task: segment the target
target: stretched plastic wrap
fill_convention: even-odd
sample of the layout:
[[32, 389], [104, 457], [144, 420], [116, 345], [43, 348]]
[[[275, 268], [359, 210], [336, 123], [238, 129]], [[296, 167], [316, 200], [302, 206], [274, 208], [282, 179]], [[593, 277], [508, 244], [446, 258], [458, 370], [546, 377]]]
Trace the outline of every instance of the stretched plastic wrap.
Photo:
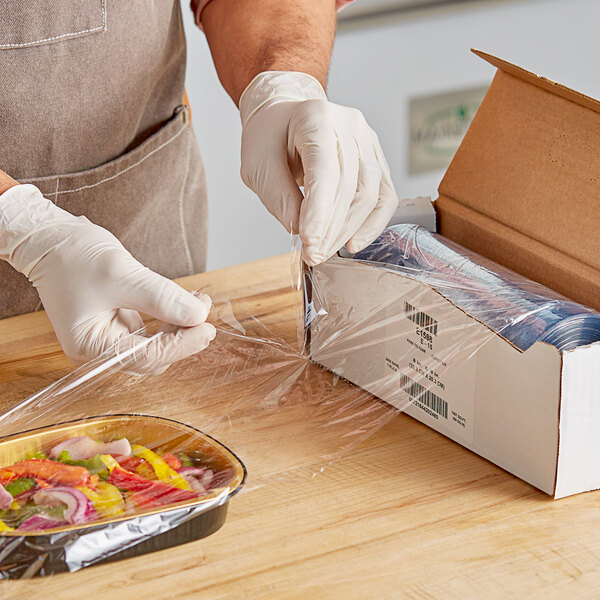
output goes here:
[[444, 297], [507, 339], [521, 350], [525, 350], [538, 341], [552, 345], [562, 352], [600, 340], [600, 314], [588, 307], [571, 301], [555, 292], [475, 253], [441, 236], [415, 225], [401, 224], [389, 228], [369, 247], [353, 256], [357, 259], [380, 263], [407, 274], [419, 281], [435, 287]]
[[[222, 296], [218, 289], [202, 288], [214, 298], [210, 319], [217, 329], [217, 337], [205, 351], [170, 365], [154, 363], [152, 348], [163, 333], [156, 323], [115, 345], [103, 355], [0, 415], [0, 575], [5, 578], [21, 578], [67, 571], [179, 544], [215, 533], [224, 522], [229, 502], [243, 502], [246, 493], [292, 479], [301, 486], [392, 419], [401, 410], [415, 401], [429, 411], [444, 412], [435, 392], [452, 373], [498, 332], [515, 332], [514, 340], [533, 340], [533, 328], [540, 327], [540, 336], [561, 321], [547, 316], [596, 315], [554, 295], [544, 303], [542, 289], [505, 271], [496, 272], [467, 253], [420, 229], [408, 226], [391, 228], [355, 260], [333, 259], [315, 271], [301, 269], [298, 254], [293, 255], [287, 310], [280, 315], [270, 304], [268, 294], [258, 291], [240, 301]], [[342, 365], [378, 346], [401, 347], [411, 337], [410, 352], [397, 351], [384, 372], [367, 362], [360, 388], [313, 362]], [[344, 292], [345, 275], [364, 261], [376, 266], [341, 304], [333, 290]], [[452, 313], [440, 329], [429, 315], [432, 305], [448, 304], [448, 297], [464, 310]], [[392, 386], [399, 391], [399, 399], [391, 405], [376, 398]], [[399, 274], [405, 283], [392, 294], [381, 293]], [[517, 281], [524, 298], [505, 289]], [[477, 319], [464, 318], [472, 310]]]

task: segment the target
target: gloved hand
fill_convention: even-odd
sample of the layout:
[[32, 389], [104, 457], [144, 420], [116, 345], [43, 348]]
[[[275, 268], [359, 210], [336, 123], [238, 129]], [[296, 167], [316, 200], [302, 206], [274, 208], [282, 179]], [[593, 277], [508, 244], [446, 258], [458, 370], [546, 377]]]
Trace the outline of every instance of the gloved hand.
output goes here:
[[[356, 252], [364, 248], [379, 235], [396, 209], [398, 200], [391, 180], [390, 173], [377, 137], [368, 125], [360, 111], [329, 102], [320, 83], [310, 75], [297, 72], [268, 71], [257, 75], [245, 90], [240, 99], [240, 112], [242, 123], [241, 171], [242, 180], [258, 195], [265, 206], [289, 231], [299, 234], [303, 244], [303, 259], [311, 266], [328, 259], [345, 244], [350, 252]], [[298, 185], [304, 185], [304, 199], [300, 190]]]
[[[205, 295], [194, 296], [173, 282], [149, 270], [132, 257], [113, 234], [82, 217], [76, 217], [54, 205], [34, 185], [16, 185], [0, 195], [0, 256], [28, 278], [37, 290], [63, 350], [74, 363], [82, 363], [97, 356], [125, 336], [140, 329], [143, 323], [138, 310], [168, 323], [163, 334], [136, 352], [136, 364], [141, 367], [144, 362], [152, 363], [152, 370], [162, 370], [171, 363], [204, 349], [215, 336], [215, 327], [205, 322], [211, 306], [211, 299]], [[129, 347], [137, 342], [135, 337], [128, 340]]]

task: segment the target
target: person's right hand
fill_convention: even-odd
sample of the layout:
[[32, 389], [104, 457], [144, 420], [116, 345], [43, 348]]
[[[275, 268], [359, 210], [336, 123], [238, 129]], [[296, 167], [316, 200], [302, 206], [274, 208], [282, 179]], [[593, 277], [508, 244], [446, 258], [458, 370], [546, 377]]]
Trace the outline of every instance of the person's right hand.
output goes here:
[[[309, 74], [298, 72], [265, 71], [254, 78], [243, 93], [239, 103], [242, 122], [241, 173], [243, 181], [257, 194], [265, 206], [290, 232], [298, 233], [303, 244], [302, 254], [305, 262], [311, 266], [322, 263], [345, 246], [351, 254], [362, 250], [372, 242], [386, 226], [398, 206], [398, 200], [387, 163], [378, 139], [360, 111], [330, 102], [319, 82]], [[304, 185], [304, 195], [300, 190], [299, 185]]]
[[[83, 217], [75, 217], [47, 200], [35, 186], [27, 184], [13, 186], [0, 196], [0, 256], [28, 278], [37, 290], [63, 350], [74, 363], [78, 364], [94, 358], [123, 338], [143, 327], [140, 311], [167, 323], [162, 335], [136, 350], [135, 365], [159, 370], [176, 361], [205, 349], [216, 334], [214, 326], [206, 322], [212, 300], [206, 295], [195, 295], [185, 290], [172, 281], [153, 272], [135, 260], [114, 235]], [[136, 346], [136, 338], [129, 337], [128, 344]]]

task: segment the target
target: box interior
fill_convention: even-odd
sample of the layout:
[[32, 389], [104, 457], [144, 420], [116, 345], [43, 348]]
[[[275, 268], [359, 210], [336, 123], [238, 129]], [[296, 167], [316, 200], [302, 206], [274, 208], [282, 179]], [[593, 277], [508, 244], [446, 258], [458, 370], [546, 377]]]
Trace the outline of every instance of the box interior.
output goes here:
[[440, 185], [437, 203], [438, 229], [441, 234], [574, 300], [600, 310], [600, 237], [597, 232], [600, 215], [598, 184], [600, 180], [600, 102], [485, 53], [473, 51], [499, 69], [486, 96]]

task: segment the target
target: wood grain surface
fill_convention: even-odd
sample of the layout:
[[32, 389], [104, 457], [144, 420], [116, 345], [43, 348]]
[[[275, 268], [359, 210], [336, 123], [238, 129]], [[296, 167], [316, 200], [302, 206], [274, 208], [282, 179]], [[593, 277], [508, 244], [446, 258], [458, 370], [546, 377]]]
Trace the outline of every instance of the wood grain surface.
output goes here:
[[[114, 599], [239, 599], [272, 598], [281, 599], [415, 599], [600, 598], [600, 494], [590, 493], [556, 501], [407, 416], [400, 414], [317, 476], [297, 472], [288, 477], [281, 474], [232, 499], [226, 526], [211, 537], [167, 550], [73, 573], [25, 581], [0, 581], [0, 598], [76, 600], [101, 598]], [[290, 257], [284, 256], [181, 279], [187, 289], [203, 289], [222, 301], [230, 298], [266, 323], [272, 333], [293, 343], [296, 327], [290, 283]], [[0, 321], [0, 410], [5, 410], [73, 369], [61, 351], [43, 312]], [[298, 422], [305, 439], [305, 452], [321, 456], [324, 451], [318, 433]], [[279, 447], [270, 447], [272, 461], [285, 463], [289, 450], [283, 429]], [[259, 454], [261, 429], [249, 427], [246, 442], [250, 451]], [[338, 387], [341, 400], [354, 393], [348, 383]], [[317, 366], [307, 368], [307, 378], [323, 377]], [[388, 421], [385, 410], [370, 398], [382, 421]]]

